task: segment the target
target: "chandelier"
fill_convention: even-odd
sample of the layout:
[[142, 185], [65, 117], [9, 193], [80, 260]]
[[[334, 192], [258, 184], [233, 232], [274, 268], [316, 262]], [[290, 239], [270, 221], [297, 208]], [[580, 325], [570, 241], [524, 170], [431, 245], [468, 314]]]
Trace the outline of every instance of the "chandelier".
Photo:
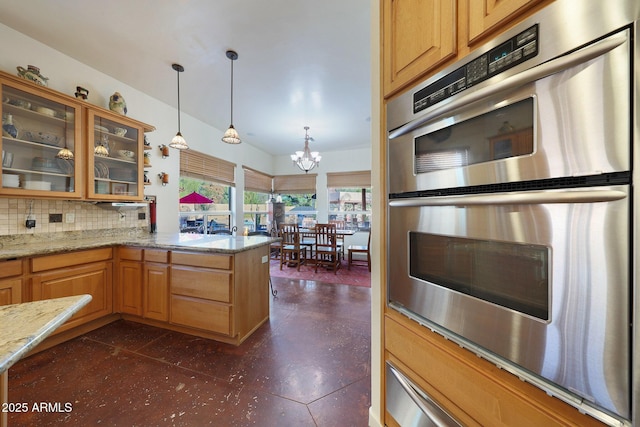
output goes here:
[[291, 155], [292, 162], [299, 167], [303, 171], [307, 173], [315, 167], [318, 166], [321, 159], [321, 157], [317, 151], [311, 152], [309, 148], [309, 144], [310, 138], [308, 134], [309, 127], [305, 125], [305, 143], [303, 151], [297, 151]]

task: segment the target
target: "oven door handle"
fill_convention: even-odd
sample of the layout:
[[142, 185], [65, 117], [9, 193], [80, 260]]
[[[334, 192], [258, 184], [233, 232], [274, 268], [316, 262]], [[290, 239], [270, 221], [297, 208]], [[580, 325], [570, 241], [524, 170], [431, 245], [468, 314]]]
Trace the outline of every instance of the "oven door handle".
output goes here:
[[398, 383], [410, 398], [418, 407], [424, 415], [433, 425], [441, 427], [454, 426], [462, 426], [452, 416], [441, 408], [432, 400], [420, 395], [416, 390], [411, 381], [396, 369], [391, 363], [387, 362], [388, 369], [393, 375]]
[[390, 132], [389, 139], [397, 138], [421, 126], [436, 117], [449, 113], [453, 110], [471, 103], [491, 96], [497, 93], [519, 87], [588, 61], [609, 52], [627, 41], [627, 36], [624, 32], [605, 39], [572, 53], [549, 61], [533, 68], [528, 69], [520, 73], [461, 96], [447, 104], [429, 111], [424, 115]]
[[579, 190], [555, 192], [547, 191], [529, 191], [518, 193], [484, 194], [468, 195], [419, 197], [400, 199], [394, 199], [389, 201], [389, 207], [449, 206], [492, 205], [537, 204], [561, 203], [565, 204], [572, 203], [588, 203], [609, 202], [623, 199], [627, 197], [627, 193], [617, 190]]

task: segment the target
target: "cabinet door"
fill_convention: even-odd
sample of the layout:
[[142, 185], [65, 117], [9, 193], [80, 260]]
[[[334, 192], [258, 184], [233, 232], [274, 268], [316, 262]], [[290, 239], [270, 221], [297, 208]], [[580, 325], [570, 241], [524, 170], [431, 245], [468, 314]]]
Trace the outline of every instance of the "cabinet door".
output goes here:
[[0, 194], [9, 195], [31, 195], [35, 197], [81, 198], [82, 194], [82, 186], [83, 182], [80, 178], [81, 156], [81, 106], [57, 95], [52, 91], [29, 84], [21, 84], [0, 79], [2, 122], [2, 169]]
[[446, 60], [456, 56], [456, 0], [384, 0], [382, 12], [383, 27], [382, 31], [383, 43], [383, 80], [385, 97], [396, 92], [418, 78], [426, 76], [429, 70]]
[[143, 316], [147, 318], [163, 321], [168, 321], [169, 317], [169, 267], [166, 265], [145, 263], [144, 268], [144, 311]]
[[56, 333], [60, 332], [112, 313], [112, 262], [101, 262], [93, 264], [57, 270], [51, 270], [45, 273], [37, 274], [32, 277], [32, 293], [34, 301], [86, 294], [93, 296], [91, 302], [71, 317]]
[[87, 118], [88, 184], [88, 197], [104, 200], [143, 200], [143, 148], [144, 134], [142, 126], [123, 117], [113, 114], [88, 110]]
[[504, 28], [510, 19], [532, 7], [544, 1], [545, 0], [469, 0], [469, 28], [468, 35], [470, 44], [490, 33], [498, 29]]
[[4, 280], [0, 280], [0, 306], [4, 305], [17, 304], [22, 302], [22, 278], [13, 278], [15, 279]]
[[139, 316], [142, 316], [143, 312], [142, 290], [143, 286], [142, 265], [140, 262], [128, 261], [120, 261], [119, 266], [119, 278], [118, 287], [120, 310], [121, 312]]

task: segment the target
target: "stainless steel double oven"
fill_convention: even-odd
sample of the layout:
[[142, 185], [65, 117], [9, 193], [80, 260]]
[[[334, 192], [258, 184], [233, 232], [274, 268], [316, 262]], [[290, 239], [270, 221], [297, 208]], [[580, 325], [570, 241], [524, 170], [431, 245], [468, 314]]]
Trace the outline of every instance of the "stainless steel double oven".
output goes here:
[[388, 305], [600, 420], [613, 425], [638, 425], [638, 362], [632, 354], [640, 354], [635, 316], [639, 306], [636, 295], [637, 231], [633, 176], [639, 144], [640, 99], [637, 31], [640, 6], [629, 0], [608, 2], [559, 0], [490, 42], [466, 58], [390, 102], [387, 107], [388, 151], [388, 250], [395, 255], [388, 260]]

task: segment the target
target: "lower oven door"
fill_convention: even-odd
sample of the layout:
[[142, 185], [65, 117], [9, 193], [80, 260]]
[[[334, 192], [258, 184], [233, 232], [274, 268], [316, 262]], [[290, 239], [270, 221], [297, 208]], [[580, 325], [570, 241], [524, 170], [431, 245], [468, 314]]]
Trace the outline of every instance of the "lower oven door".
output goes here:
[[389, 202], [389, 248], [388, 287], [389, 305], [499, 365], [587, 412], [607, 413], [625, 419], [630, 418], [629, 387], [630, 353], [630, 278], [630, 218], [629, 185], [574, 189], [411, 199], [394, 199]]

